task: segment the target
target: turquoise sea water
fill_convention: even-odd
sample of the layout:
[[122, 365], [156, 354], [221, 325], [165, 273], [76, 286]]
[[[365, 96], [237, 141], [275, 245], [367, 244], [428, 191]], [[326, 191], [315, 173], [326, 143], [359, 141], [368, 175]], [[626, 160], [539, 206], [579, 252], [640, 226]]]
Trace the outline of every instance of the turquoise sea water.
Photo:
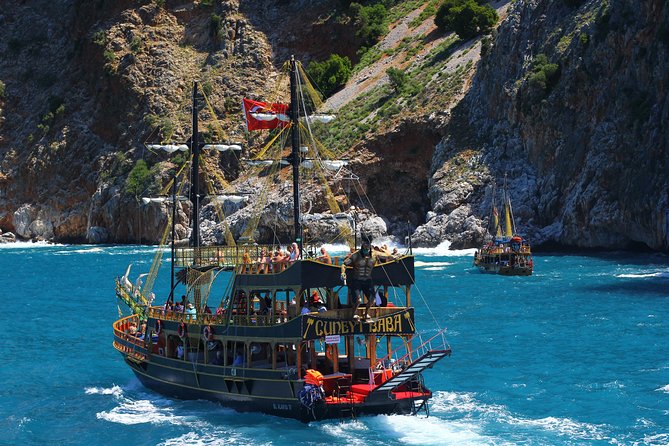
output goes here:
[[[663, 255], [614, 253], [591, 255], [540, 254], [535, 257], [535, 275], [517, 279], [480, 274], [471, 267], [472, 253], [419, 249], [416, 264], [418, 287], [412, 294], [419, 330], [429, 334], [437, 325], [447, 327], [453, 355], [425, 373], [426, 383], [435, 391], [430, 417], [392, 416], [363, 417], [353, 421], [327, 421], [307, 424], [260, 414], [240, 414], [210, 402], [170, 400], [143, 388], [112, 347], [111, 324], [118, 315], [113, 280], [133, 262], [133, 276], [148, 271], [155, 249], [146, 247], [51, 246], [15, 245], [0, 247], [0, 288], [4, 307], [0, 319], [3, 335], [0, 344], [0, 444], [23, 445], [233, 445], [284, 445], [288, 444], [373, 445], [411, 444], [420, 445], [579, 445], [584, 444], [669, 445], [669, 257]], [[166, 288], [163, 284], [155, 289], [159, 297]]]

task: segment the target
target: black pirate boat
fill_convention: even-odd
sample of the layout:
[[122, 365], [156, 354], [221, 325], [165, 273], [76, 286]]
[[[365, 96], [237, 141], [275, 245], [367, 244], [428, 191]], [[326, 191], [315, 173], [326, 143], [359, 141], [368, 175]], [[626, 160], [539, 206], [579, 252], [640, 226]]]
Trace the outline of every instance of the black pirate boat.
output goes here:
[[533, 259], [529, 240], [517, 234], [511, 202], [505, 176], [502, 194], [504, 221], [500, 221], [495, 201], [496, 190], [494, 183], [492, 189], [492, 203], [486, 239], [482, 247], [476, 251], [474, 259], [474, 266], [478, 267], [481, 272], [511, 276], [530, 276], [533, 271]]
[[[422, 372], [451, 353], [442, 329], [435, 329], [427, 340], [417, 331], [411, 291], [415, 281], [414, 258], [411, 254], [379, 257], [373, 271], [373, 282], [386, 302], [391, 295], [396, 305], [373, 306], [366, 320], [363, 306], [352, 305], [347, 286], [339, 275], [343, 257], [324, 261], [304, 255], [300, 209], [299, 169], [304, 156], [300, 152], [298, 89], [301, 84], [299, 62], [290, 60], [291, 104], [280, 110], [274, 104], [253, 112], [260, 121], [268, 122], [272, 119], [292, 130], [292, 149], [288, 160], [292, 166], [295, 240], [301, 255], [287, 261], [258, 263], [250, 260], [260, 256], [264, 246], [253, 244], [229, 246], [200, 246], [198, 224], [193, 225], [189, 248], [171, 248], [172, 289], [164, 305], [153, 305], [148, 281], [143, 290], [131, 285], [127, 275], [116, 280], [116, 296], [130, 306], [132, 314], [113, 322], [114, 346], [144, 386], [175, 398], [213, 400], [240, 411], [256, 411], [306, 421], [371, 414], [415, 414], [420, 411], [428, 412], [432, 392], [424, 382]], [[193, 93], [193, 131], [188, 146], [191, 162], [192, 221], [198, 222], [198, 161], [203, 144], [198, 141], [197, 85]], [[222, 295], [216, 296], [214, 282], [226, 277], [229, 281]], [[174, 296], [184, 294], [184, 309]]]

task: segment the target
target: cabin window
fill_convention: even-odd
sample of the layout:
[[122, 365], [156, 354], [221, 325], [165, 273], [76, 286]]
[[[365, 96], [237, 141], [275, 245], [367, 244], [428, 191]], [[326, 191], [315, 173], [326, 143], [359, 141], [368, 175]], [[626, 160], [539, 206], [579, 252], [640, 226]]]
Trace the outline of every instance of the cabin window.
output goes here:
[[278, 369], [285, 368], [296, 367], [296, 349], [294, 344], [290, 343], [278, 343], [275, 348], [276, 352], [276, 366]]

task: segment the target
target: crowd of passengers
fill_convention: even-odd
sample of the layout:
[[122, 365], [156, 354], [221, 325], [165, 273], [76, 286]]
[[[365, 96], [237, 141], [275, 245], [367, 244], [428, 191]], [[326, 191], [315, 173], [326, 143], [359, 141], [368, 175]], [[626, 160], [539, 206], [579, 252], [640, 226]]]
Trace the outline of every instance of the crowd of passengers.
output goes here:
[[[267, 248], [263, 247], [260, 255], [253, 263], [247, 250], [243, 256], [245, 264], [254, 263], [264, 265], [258, 272], [267, 273], [272, 271], [273, 264], [280, 263], [289, 263], [301, 258], [300, 251], [297, 243], [292, 243], [284, 253], [279, 246], [271, 256], [267, 252]], [[192, 303], [188, 302], [186, 296], [182, 296], [181, 302], [175, 302], [167, 301], [163, 307], [163, 314], [170, 312], [187, 315], [186, 320], [196, 320], [197, 312]], [[252, 293], [250, 311], [249, 315], [265, 316], [273, 314], [271, 297], [269, 293], [261, 297], [259, 293]], [[301, 314], [312, 312], [322, 312], [328, 310], [315, 289], [307, 299], [303, 299], [301, 307]], [[391, 251], [384, 243], [383, 245], [370, 247], [374, 256], [384, 261], [400, 257], [397, 247]], [[234, 298], [232, 314], [237, 315], [247, 315], [247, 297], [245, 291], [239, 291]], [[332, 264], [332, 259], [325, 247], [321, 247], [318, 256], [313, 257], [318, 261], [327, 264]], [[376, 306], [387, 306], [387, 301], [383, 294], [376, 292]], [[215, 311], [215, 315], [224, 315], [226, 311], [222, 304]], [[209, 306], [205, 305], [203, 309], [204, 314], [214, 314]], [[352, 248], [344, 257], [344, 261], [354, 253], [356, 249]], [[253, 302], [259, 302], [259, 309], [254, 308]], [[283, 308], [280, 315], [285, 316], [287, 312]]]
[[[260, 266], [258, 273], [271, 273], [276, 267], [276, 265], [280, 265], [279, 270], [283, 270], [286, 265], [302, 258], [299, 247], [297, 243], [291, 243], [285, 251], [279, 246], [273, 252], [265, 247], [262, 248], [260, 254], [256, 259], [252, 259], [248, 251], [245, 251], [243, 255], [243, 264], [248, 265], [254, 264]], [[399, 257], [400, 255], [396, 247], [391, 251], [386, 244], [379, 246], [372, 246], [373, 255], [388, 260]], [[322, 263], [328, 264], [332, 264], [332, 258], [325, 248], [321, 247], [317, 255], [308, 256]], [[356, 250], [352, 247], [350, 251], [343, 259], [347, 258]]]

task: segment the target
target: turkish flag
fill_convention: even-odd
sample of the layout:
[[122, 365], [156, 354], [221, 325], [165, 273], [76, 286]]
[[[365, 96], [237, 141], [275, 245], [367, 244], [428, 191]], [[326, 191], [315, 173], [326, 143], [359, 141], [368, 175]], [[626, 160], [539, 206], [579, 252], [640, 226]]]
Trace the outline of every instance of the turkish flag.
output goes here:
[[247, 128], [249, 131], [265, 129], [272, 129], [286, 126], [290, 124], [290, 119], [287, 114], [288, 108], [288, 104], [274, 103], [269, 103], [251, 100], [243, 97], [243, 108], [246, 118]]

